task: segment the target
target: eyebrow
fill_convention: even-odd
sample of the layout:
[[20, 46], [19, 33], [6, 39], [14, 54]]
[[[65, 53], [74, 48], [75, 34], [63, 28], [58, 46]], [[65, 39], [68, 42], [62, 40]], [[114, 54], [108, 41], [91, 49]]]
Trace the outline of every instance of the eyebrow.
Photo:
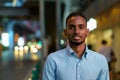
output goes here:
[[77, 26], [87, 26], [84, 24], [80, 24]]
[[70, 25], [66, 25], [69, 26], [74, 26], [74, 24], [68, 24]]
[[[78, 26], [87, 26], [84, 24], [78, 24]], [[69, 24], [66, 26], [74, 26], [74, 24]]]

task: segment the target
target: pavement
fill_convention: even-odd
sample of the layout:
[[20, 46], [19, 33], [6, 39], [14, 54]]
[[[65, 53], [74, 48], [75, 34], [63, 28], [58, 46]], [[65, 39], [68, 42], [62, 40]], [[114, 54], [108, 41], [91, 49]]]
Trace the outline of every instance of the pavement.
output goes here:
[[17, 56], [17, 57], [15, 56], [14, 51], [10, 50], [7, 50], [2, 52], [2, 56], [0, 58], [0, 80], [25, 80], [26, 78], [26, 76], [30, 75], [31, 71], [39, 60], [40, 60], [40, 52], [39, 52], [36, 54], [34, 54], [28, 53], [21, 56]]

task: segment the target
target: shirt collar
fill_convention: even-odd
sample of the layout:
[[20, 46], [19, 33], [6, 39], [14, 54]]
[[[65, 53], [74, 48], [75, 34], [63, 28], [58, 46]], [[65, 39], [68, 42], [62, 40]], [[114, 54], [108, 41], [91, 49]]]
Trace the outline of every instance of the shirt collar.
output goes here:
[[[73, 54], [74, 54], [74, 52], [72, 48], [71, 48], [68, 44], [66, 48], [67, 52], [67, 55], [70, 56]], [[85, 48], [85, 53], [84, 51], [83, 57], [87, 59], [88, 49], [87, 45]]]

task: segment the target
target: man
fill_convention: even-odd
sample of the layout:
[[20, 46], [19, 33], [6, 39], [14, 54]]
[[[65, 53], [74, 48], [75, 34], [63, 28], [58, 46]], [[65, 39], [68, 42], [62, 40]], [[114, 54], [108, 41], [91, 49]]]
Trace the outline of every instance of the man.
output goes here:
[[105, 56], [108, 62], [109, 63], [115, 60], [115, 55], [112, 49], [112, 48], [107, 45], [107, 41], [106, 40], [102, 40], [101, 42], [101, 46], [98, 51], [99, 53]]
[[114, 52], [111, 47], [107, 45], [108, 42], [107, 41], [103, 39], [101, 42], [101, 46], [98, 51], [99, 53], [105, 56], [108, 62], [109, 72], [110, 76], [110, 80], [113, 80], [114, 76], [113, 78], [114, 73], [113, 75], [115, 66], [116, 58]]
[[85, 40], [89, 32], [89, 30], [87, 28], [87, 20], [85, 16], [79, 12], [73, 12], [67, 17], [66, 22], [66, 26], [65, 33], [68, 39], [68, 44], [66, 48], [52, 53], [48, 56], [44, 66], [42, 80], [109, 80], [109, 73], [107, 61], [105, 57], [103, 55], [99, 54], [98, 53], [88, 49], [85, 43]]

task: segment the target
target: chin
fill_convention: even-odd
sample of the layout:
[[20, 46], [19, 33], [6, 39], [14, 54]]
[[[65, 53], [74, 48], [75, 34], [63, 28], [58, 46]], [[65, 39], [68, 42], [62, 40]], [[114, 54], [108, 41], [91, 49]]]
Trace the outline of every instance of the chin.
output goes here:
[[69, 42], [73, 45], [76, 45], [77, 46], [82, 44], [84, 42]]

